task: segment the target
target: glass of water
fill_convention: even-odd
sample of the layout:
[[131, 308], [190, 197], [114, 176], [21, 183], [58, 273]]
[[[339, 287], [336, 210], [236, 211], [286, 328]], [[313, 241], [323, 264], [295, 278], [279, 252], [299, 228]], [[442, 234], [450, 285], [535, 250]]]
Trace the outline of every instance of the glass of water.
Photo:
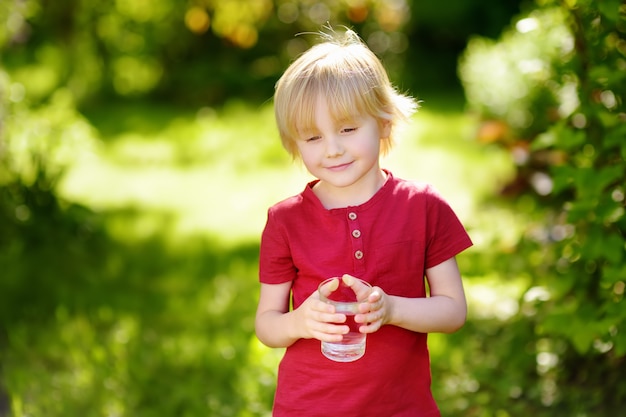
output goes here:
[[[321, 283], [318, 288], [319, 295], [321, 300], [334, 306], [337, 313], [346, 314], [346, 324], [349, 328], [349, 332], [345, 334], [340, 342], [321, 342], [321, 348], [322, 354], [333, 361], [342, 362], [352, 362], [362, 357], [365, 352], [366, 338], [366, 334], [360, 333], [359, 328], [363, 323], [356, 323], [354, 318], [358, 311], [358, 305], [367, 300], [372, 287], [368, 282], [354, 278], [358, 282], [353, 285], [359, 289], [356, 294], [352, 287], [345, 284], [342, 278], [333, 278], [329, 278]], [[338, 279], [339, 285], [337, 289], [329, 294], [327, 290], [322, 291], [322, 287], [327, 285], [335, 279]]]

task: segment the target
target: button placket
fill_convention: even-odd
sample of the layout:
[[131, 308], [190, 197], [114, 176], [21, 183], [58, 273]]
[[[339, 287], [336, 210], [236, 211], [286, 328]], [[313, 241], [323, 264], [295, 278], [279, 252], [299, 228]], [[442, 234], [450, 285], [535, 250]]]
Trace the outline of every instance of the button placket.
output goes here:
[[354, 259], [355, 273], [361, 273], [365, 271], [364, 262], [364, 252], [362, 235], [359, 224], [358, 219], [358, 214], [355, 212], [348, 212], [347, 216], [349, 220], [349, 228], [352, 239], [351, 238], [352, 246], [352, 252]]

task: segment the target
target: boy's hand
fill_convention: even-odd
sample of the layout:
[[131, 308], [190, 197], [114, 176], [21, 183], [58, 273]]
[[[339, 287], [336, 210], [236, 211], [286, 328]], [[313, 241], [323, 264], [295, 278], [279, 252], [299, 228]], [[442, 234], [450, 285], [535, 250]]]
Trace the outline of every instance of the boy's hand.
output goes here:
[[391, 304], [390, 299], [386, 293], [379, 287], [375, 287], [371, 288], [364, 285], [357, 279], [351, 275], [345, 274], [342, 278], [345, 284], [353, 288], [358, 297], [367, 295], [367, 301], [359, 304], [359, 314], [355, 315], [355, 321], [358, 323], [364, 323], [359, 329], [361, 333], [373, 333], [380, 329], [383, 325], [388, 323], [390, 314]]
[[[347, 334], [349, 330], [348, 325], [337, 325], [346, 322], [346, 315], [335, 312], [335, 307], [320, 300], [318, 291], [315, 291], [293, 312], [297, 314], [302, 338], [309, 339], [313, 338], [327, 342], [338, 342], [342, 340], [343, 334]], [[339, 279], [334, 279], [323, 286], [320, 290], [326, 296], [338, 288]]]

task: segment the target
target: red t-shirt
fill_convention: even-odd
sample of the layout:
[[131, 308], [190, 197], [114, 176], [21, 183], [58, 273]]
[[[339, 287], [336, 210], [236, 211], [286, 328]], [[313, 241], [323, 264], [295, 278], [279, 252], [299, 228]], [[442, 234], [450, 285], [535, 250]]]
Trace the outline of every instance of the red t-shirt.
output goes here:
[[[413, 298], [426, 297], [425, 270], [451, 258], [472, 245], [471, 240], [452, 209], [431, 186], [395, 178], [387, 171], [388, 178], [382, 188], [367, 202], [358, 206], [326, 210], [311, 189], [315, 182], [308, 184], [304, 191], [271, 207], [262, 237], [260, 253], [260, 282], [267, 284], [277, 284], [291, 281], [293, 304], [295, 309], [315, 291], [322, 280], [348, 273], [383, 289], [387, 294]], [[367, 336], [365, 355], [357, 361], [346, 363], [334, 362], [321, 355], [319, 339], [301, 339], [288, 347], [279, 367], [274, 407], [274, 416], [300, 417], [338, 415], [368, 417], [432, 417], [440, 415], [430, 390], [431, 378], [426, 334], [410, 331], [387, 324], [378, 331]]]

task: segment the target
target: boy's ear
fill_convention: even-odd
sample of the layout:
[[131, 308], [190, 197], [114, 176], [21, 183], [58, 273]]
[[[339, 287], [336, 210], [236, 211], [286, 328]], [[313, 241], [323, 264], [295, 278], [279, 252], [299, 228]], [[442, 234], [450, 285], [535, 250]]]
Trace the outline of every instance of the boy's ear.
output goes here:
[[391, 121], [392, 120], [384, 119], [385, 118], [381, 119], [379, 123], [380, 125], [380, 137], [384, 139], [386, 139], [390, 137], [392, 124]]

